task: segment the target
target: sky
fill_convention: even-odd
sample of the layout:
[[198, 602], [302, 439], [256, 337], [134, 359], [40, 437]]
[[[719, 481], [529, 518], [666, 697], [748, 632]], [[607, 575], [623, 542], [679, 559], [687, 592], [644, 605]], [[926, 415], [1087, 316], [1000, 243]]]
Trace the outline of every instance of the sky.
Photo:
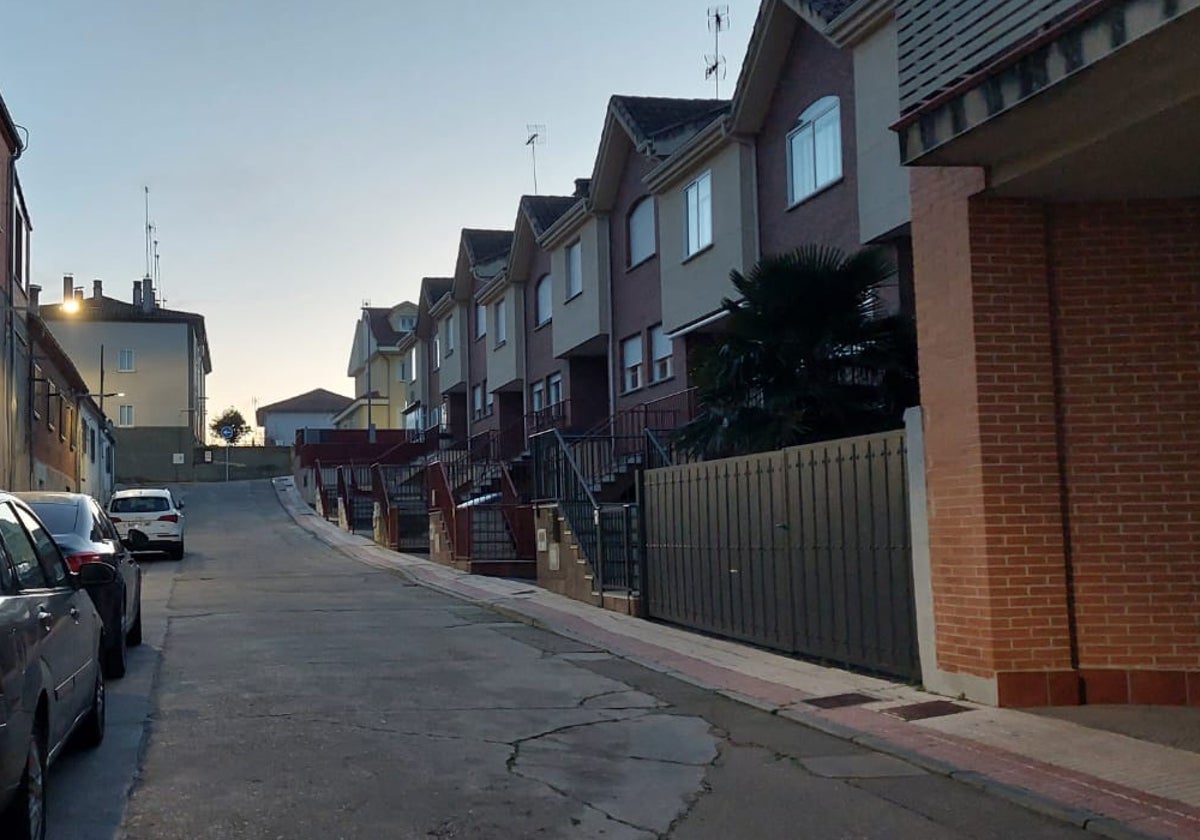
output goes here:
[[[715, 84], [704, 79], [704, 56], [714, 51], [706, 0], [433, 0], [204, 0], [40, 0], [8, 4], [0, 37], [0, 92], [15, 122], [28, 131], [28, 146], [17, 166], [33, 223], [31, 273], [48, 304], [60, 300], [64, 272], [91, 295], [93, 279], [103, 279], [105, 295], [127, 300], [146, 267], [144, 186], [159, 244], [161, 288], [166, 307], [204, 314], [214, 369], [207, 382], [209, 419], [232, 405], [252, 422], [254, 409], [319, 387], [352, 396], [354, 383], [345, 373], [361, 303], [383, 306], [416, 299], [421, 277], [452, 275], [462, 227], [512, 229], [520, 195], [533, 192], [533, 167], [526, 141], [528, 124], [545, 124], [547, 143], [536, 149], [539, 193], [570, 195], [575, 177], [590, 177], [609, 96], [617, 94], [710, 98]], [[719, 94], [726, 99], [733, 89], [758, 7], [757, 0], [728, 0], [729, 25], [719, 44], [728, 69]]]

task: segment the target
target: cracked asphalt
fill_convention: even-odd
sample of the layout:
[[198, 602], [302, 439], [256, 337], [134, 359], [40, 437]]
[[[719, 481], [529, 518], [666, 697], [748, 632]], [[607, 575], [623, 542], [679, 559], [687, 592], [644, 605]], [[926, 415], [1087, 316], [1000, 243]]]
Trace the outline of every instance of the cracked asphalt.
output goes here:
[[188, 504], [188, 557], [180, 564], [155, 564], [152, 577], [162, 604], [147, 611], [159, 631], [150, 630], [130, 697], [113, 696], [126, 750], [101, 768], [102, 752], [69, 757], [51, 779], [107, 776], [103, 784], [128, 802], [79, 828], [68, 807], [52, 811], [51, 839], [119, 837], [137, 840], [220, 838], [615, 838], [1066, 838], [1083, 833], [903, 762], [752, 708], [593, 648], [409, 583], [393, 573], [360, 565], [312, 538], [283, 514], [267, 481], [179, 487]]

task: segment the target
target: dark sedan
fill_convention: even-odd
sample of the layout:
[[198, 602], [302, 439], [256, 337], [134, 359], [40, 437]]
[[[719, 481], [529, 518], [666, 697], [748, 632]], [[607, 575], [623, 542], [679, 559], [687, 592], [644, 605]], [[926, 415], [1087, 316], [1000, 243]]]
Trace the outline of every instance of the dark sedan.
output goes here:
[[86, 562], [77, 573], [70, 571], [58, 546], [29, 507], [9, 493], [0, 493], [0, 836], [6, 840], [41, 840], [45, 837], [46, 768], [74, 735], [82, 745], [97, 746], [103, 738], [105, 727], [105, 683], [98, 656], [103, 624], [85, 588], [109, 586], [116, 578], [112, 567], [104, 563]]
[[71, 571], [76, 572], [86, 562], [103, 562], [115, 568], [117, 580], [107, 587], [88, 587], [97, 609], [104, 621], [103, 662], [106, 678], [120, 678], [126, 671], [126, 648], [141, 643], [141, 568], [119, 538], [115, 527], [102, 507], [91, 497], [84, 494], [61, 492], [26, 492], [14, 494], [29, 504], [59, 545]]

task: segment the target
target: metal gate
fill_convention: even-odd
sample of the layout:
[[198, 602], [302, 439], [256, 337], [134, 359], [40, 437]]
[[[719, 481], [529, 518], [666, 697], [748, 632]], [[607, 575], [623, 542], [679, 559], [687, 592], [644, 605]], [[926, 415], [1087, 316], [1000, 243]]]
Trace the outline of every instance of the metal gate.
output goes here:
[[647, 610], [651, 617], [779, 650], [909, 678], [919, 677], [913, 594], [904, 431], [897, 431], [798, 447], [758, 455], [649, 470], [644, 473], [644, 506]]

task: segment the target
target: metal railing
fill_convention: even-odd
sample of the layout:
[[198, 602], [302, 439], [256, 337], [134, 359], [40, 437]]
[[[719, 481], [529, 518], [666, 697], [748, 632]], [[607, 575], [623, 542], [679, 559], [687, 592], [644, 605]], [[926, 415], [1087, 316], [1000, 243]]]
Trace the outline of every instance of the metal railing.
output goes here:
[[374, 507], [374, 495], [372, 491], [372, 478], [371, 467], [367, 465], [344, 464], [337, 467], [337, 495], [345, 511], [347, 519], [346, 528], [353, 532], [365, 530], [373, 533]]
[[388, 547], [400, 551], [428, 552], [429, 546], [427, 468], [422, 464], [396, 465], [377, 464], [372, 466], [374, 500], [384, 517]]
[[531, 437], [535, 434], [552, 429], [565, 429], [570, 427], [572, 414], [570, 398], [530, 412], [525, 415], [526, 434]]
[[337, 520], [338, 480], [338, 473], [336, 467], [323, 466], [320, 461], [315, 461], [313, 467], [313, 474], [316, 491], [318, 513], [328, 520]]

